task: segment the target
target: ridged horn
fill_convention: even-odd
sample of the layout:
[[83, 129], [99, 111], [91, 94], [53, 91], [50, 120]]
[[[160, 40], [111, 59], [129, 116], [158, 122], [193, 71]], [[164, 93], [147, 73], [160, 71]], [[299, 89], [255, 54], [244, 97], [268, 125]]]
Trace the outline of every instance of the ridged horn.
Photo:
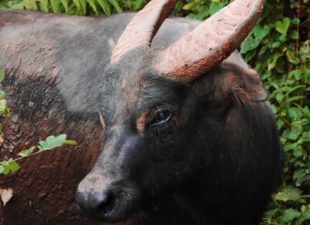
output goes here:
[[162, 51], [156, 59], [155, 68], [161, 73], [185, 80], [192, 81], [228, 57], [233, 51], [239, 47], [242, 42], [253, 28], [263, 9], [264, 0], [236, 0], [218, 12], [202, 23], [192, 31], [182, 37], [177, 41]]
[[152, 0], [140, 11], [135, 15], [122, 34], [113, 50], [111, 58], [111, 63], [113, 64], [118, 62], [122, 56], [131, 50], [140, 46], [149, 46], [153, 38], [163, 22], [169, 15], [174, 8], [177, 0]]

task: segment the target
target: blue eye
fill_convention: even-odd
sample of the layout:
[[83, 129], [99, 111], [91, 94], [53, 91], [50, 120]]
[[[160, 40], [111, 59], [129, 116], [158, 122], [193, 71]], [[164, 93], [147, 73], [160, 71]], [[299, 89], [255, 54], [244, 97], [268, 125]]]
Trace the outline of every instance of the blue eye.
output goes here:
[[168, 122], [171, 118], [172, 117], [172, 113], [167, 110], [162, 110], [164, 111], [158, 111], [155, 115], [155, 116], [151, 122], [150, 123], [150, 127], [152, 127], [164, 124]]

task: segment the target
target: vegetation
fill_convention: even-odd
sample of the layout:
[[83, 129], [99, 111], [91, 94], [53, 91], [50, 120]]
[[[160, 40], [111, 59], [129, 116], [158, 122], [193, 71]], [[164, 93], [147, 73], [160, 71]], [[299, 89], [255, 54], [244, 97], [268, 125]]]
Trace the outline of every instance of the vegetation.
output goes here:
[[[269, 0], [266, 4], [265, 11], [252, 32], [241, 46], [240, 50], [246, 60], [260, 73], [266, 88], [270, 93], [269, 98], [277, 120], [286, 157], [286, 161], [284, 171], [285, 175], [281, 186], [275, 195], [263, 220], [262, 225], [295, 225], [310, 224], [310, 150], [310, 111], [309, 107], [310, 75], [310, 42], [309, 38], [310, 8], [310, 0]], [[117, 13], [127, 10], [139, 10], [144, 4], [144, 0], [11, 0], [0, 1], [0, 7], [19, 8], [77, 15], [93, 15]], [[213, 14], [226, 5], [230, 0], [183, 0], [178, 2], [174, 15], [185, 16], [198, 19], [204, 19]], [[0, 109], [2, 104], [0, 98]]]
[[[66, 134], [62, 134], [55, 137], [52, 135], [47, 137], [46, 140], [39, 141], [38, 145], [29, 148], [21, 151], [17, 155], [19, 156], [15, 159], [11, 158], [7, 160], [0, 161], [0, 175], [6, 175], [12, 172], [12, 173], [17, 172], [20, 168], [18, 162], [24, 158], [39, 154], [43, 152], [48, 150], [52, 150], [58, 147], [65, 145], [74, 145], [78, 144], [74, 141], [65, 139], [67, 138]], [[0, 90], [0, 116], [7, 118], [10, 114], [9, 107], [6, 100], [4, 98], [5, 94], [4, 91]], [[0, 145], [2, 145], [4, 139], [2, 133], [2, 125], [0, 122]], [[0, 69], [0, 83], [2, 82], [5, 76], [4, 70]], [[0, 203], [1, 201], [1, 192], [0, 194]]]

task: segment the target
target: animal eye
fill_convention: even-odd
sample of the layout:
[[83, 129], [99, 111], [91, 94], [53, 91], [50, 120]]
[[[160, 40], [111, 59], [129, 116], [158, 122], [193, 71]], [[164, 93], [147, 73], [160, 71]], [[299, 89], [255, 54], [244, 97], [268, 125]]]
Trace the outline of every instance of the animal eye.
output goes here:
[[155, 116], [154, 117], [149, 124], [149, 127], [153, 127], [165, 124], [166, 123], [172, 118], [172, 113], [170, 111], [166, 110], [164, 110], [156, 112]]

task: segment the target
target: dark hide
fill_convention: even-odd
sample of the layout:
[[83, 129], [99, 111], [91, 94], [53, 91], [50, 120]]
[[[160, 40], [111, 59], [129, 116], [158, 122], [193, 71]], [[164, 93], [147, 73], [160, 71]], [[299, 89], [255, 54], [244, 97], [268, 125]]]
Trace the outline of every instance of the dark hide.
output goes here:
[[[78, 146], [47, 153], [25, 160], [19, 173], [6, 177], [0, 177], [0, 187], [11, 187], [14, 191], [14, 197], [4, 209], [4, 224], [14, 225], [29, 224], [82, 224], [99, 224], [99, 222], [81, 218], [74, 209], [74, 195], [79, 181], [88, 173], [80, 186], [79, 192], [83, 191], [95, 199], [86, 203], [77, 199], [83, 212], [93, 218], [109, 221], [117, 221], [121, 224], [152, 225], [252, 225], [257, 224], [272, 192], [277, 186], [281, 172], [281, 152], [276, 125], [259, 78], [236, 53], [224, 62], [192, 83], [187, 83], [158, 74], [150, 63], [159, 48], [167, 47], [181, 36], [194, 28], [199, 22], [185, 19], [167, 19], [152, 43], [153, 50], [135, 49], [117, 65], [108, 65], [112, 49], [118, 38], [133, 14], [123, 14], [105, 18], [89, 18], [61, 16], [28, 12], [0, 11], [0, 66], [6, 70], [7, 76], [3, 85], [11, 110], [11, 117], [4, 121], [3, 135], [5, 140], [0, 152], [0, 159], [14, 157], [16, 153], [50, 134], [66, 133], [70, 138], [79, 142]], [[105, 190], [112, 191], [114, 200], [112, 214], [109, 219], [90, 207]], [[173, 112], [171, 120], [162, 127], [149, 127], [157, 111], [163, 109]], [[103, 116], [104, 121], [99, 122], [99, 111]], [[104, 150], [99, 158], [100, 149]], [[93, 195], [95, 189], [100, 192]], [[94, 168], [89, 172], [97, 159]]]

